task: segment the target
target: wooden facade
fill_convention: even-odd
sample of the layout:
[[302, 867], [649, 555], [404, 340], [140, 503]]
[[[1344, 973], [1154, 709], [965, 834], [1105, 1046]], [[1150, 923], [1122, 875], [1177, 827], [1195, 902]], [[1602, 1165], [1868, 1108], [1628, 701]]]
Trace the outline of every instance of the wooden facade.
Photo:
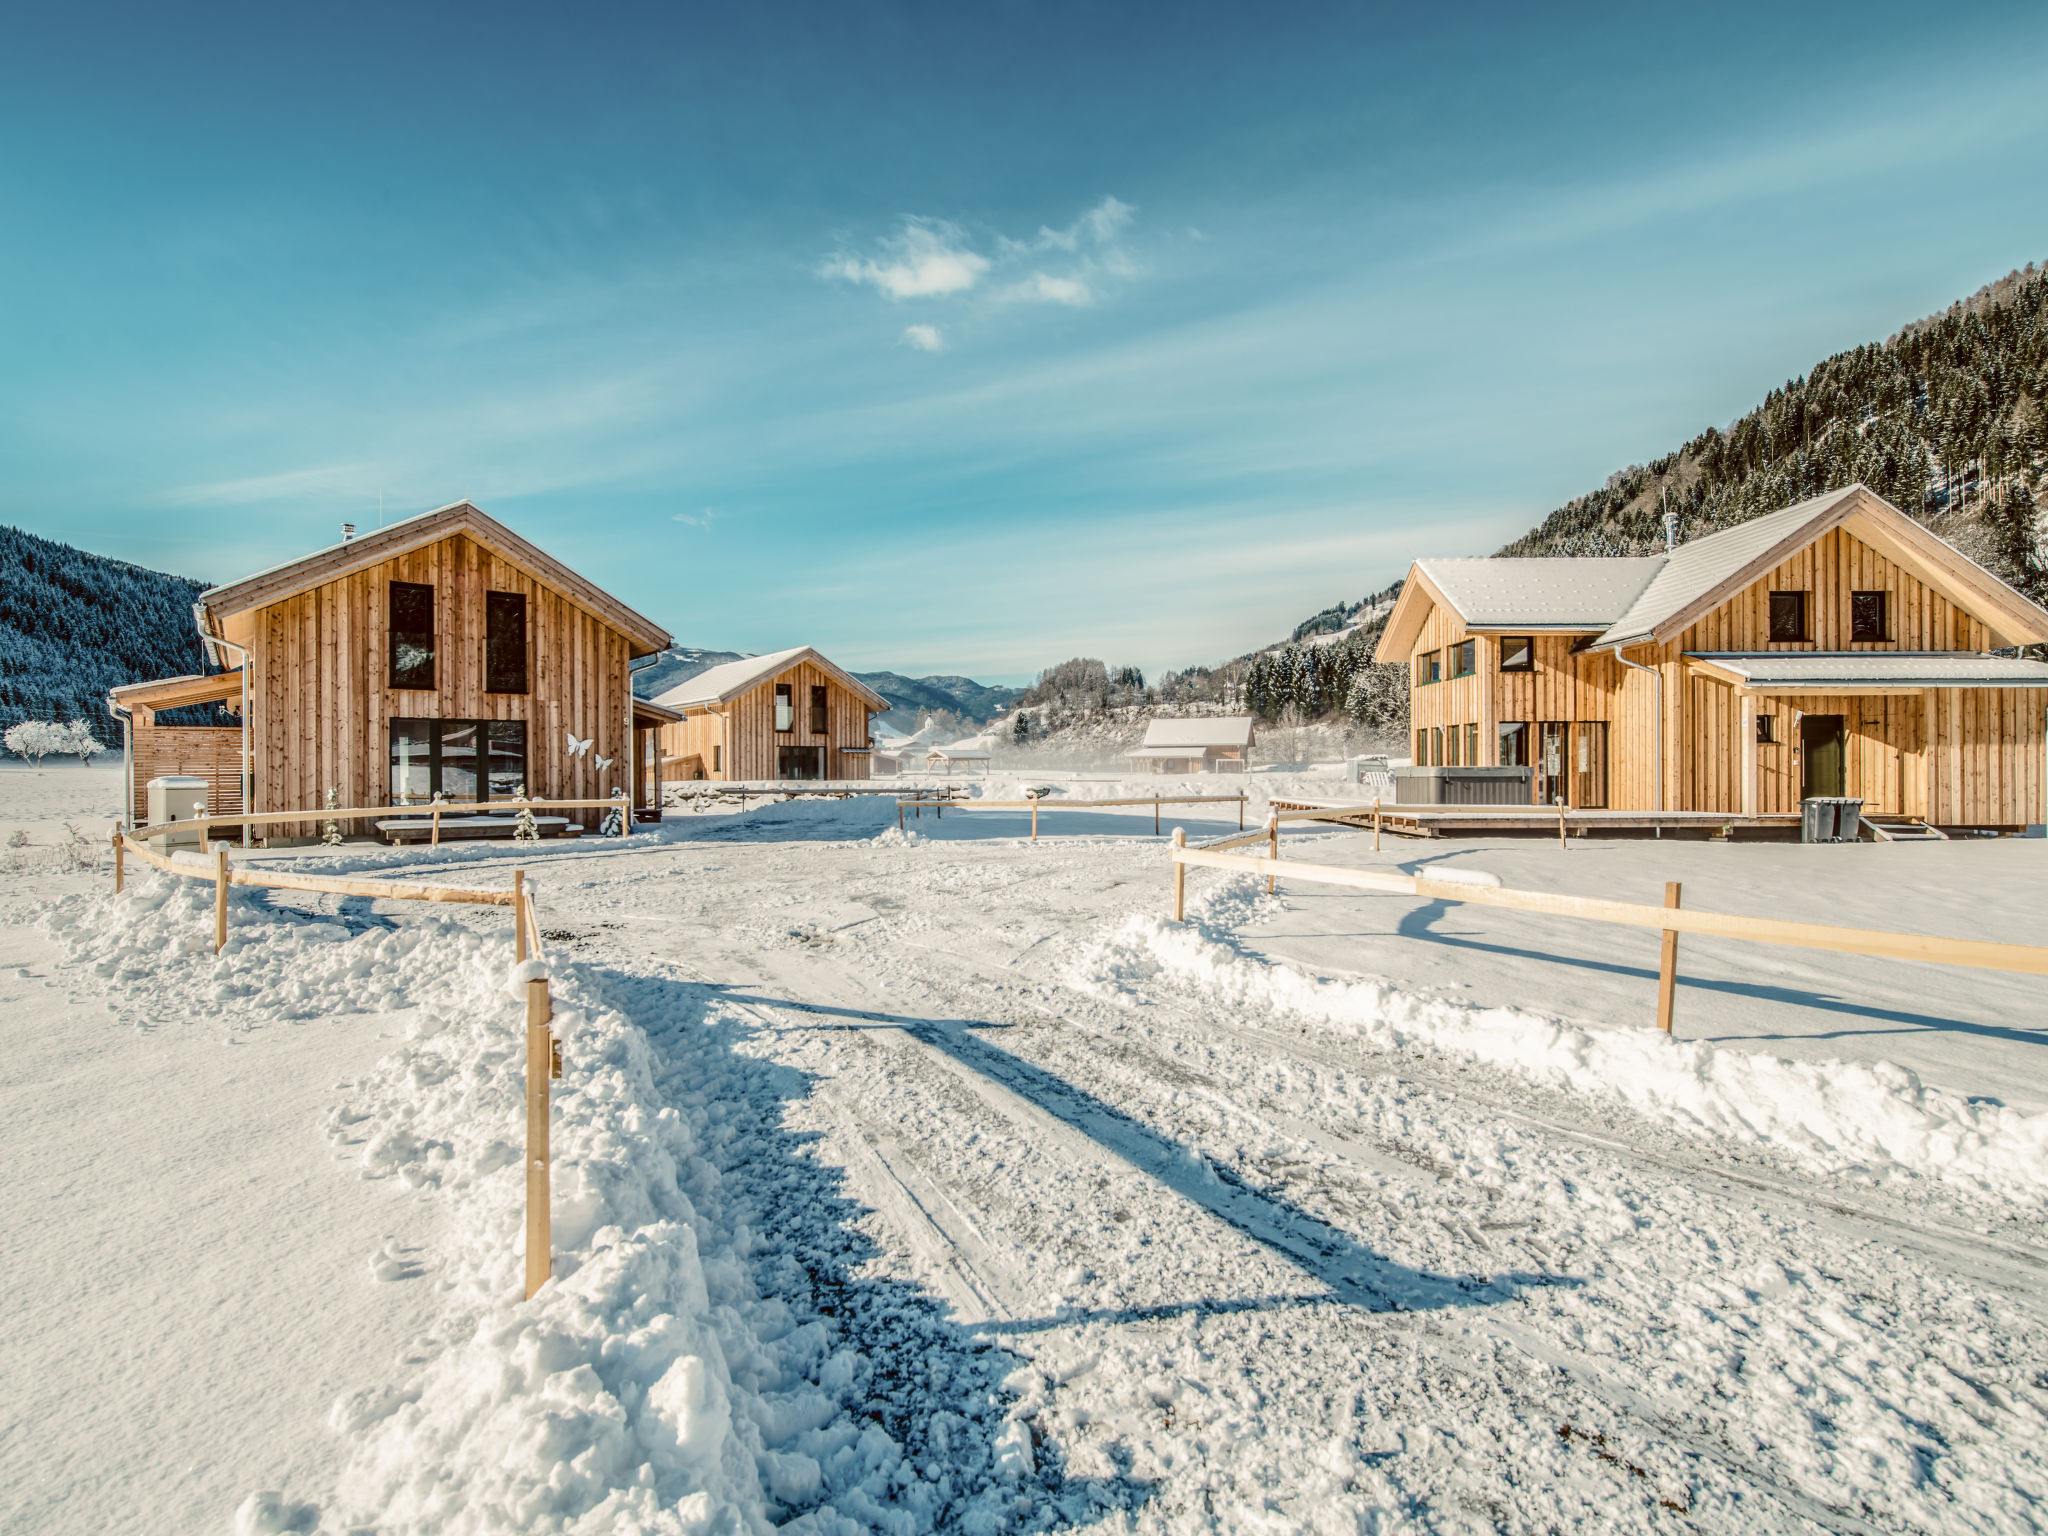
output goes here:
[[[688, 687], [662, 695], [684, 718], [660, 730], [663, 776], [672, 780], [755, 782], [787, 779], [866, 780], [871, 776], [869, 716], [888, 707], [886, 701], [860, 687], [841, 670], [809, 652], [729, 697], [693, 702], [678, 698]], [[790, 728], [776, 729], [777, 687], [789, 688]], [[814, 729], [813, 689], [823, 689], [824, 729]]]
[[[1608, 644], [1603, 629], [1546, 630], [1504, 622], [1472, 627], [1418, 567], [1405, 590], [1400, 643], [1380, 661], [1406, 660], [1410, 673], [1413, 752], [1418, 763], [1499, 765], [1519, 723], [1536, 803], [1635, 811], [1696, 811], [1746, 815], [1797, 812], [1803, 792], [1838, 793], [1863, 799], [1868, 812], [1947, 826], [2016, 828], [2048, 820], [2048, 693], [2041, 687], [1862, 685], [1837, 689], [1754, 685], [1715, 658], [1777, 654], [1974, 653], [2048, 638], [2048, 616], [1955, 552], [1859, 487], [1860, 499], [1821, 522], [1807, 541], [1756, 563], [1674, 616], [1669, 630]], [[1805, 781], [1801, 729], [1807, 717], [1841, 721], [1841, 785], [1817, 790]], [[1772, 593], [1803, 593], [1806, 620], [1800, 640], [1771, 640]], [[1883, 593], [1884, 638], [1854, 639], [1851, 616], [1854, 593]], [[1502, 670], [1503, 653], [1526, 647], [1534, 662], [1530, 670]], [[1544, 761], [1544, 742], [1555, 742], [1560, 760]]]
[[[598, 799], [620, 792], [645, 800], [634, 774], [649, 722], [636, 742], [629, 664], [672, 643], [665, 633], [472, 506], [460, 502], [205, 594], [201, 606], [202, 635], [247, 670], [248, 708], [243, 730], [215, 732], [215, 739], [247, 736], [252, 813], [338, 804], [364, 806], [420, 802], [394, 783], [395, 729], [457, 734], [474, 723], [468, 771], [486, 787], [495, 761], [498, 799], [516, 787], [538, 799]], [[431, 614], [432, 687], [395, 670], [392, 609], [394, 582], [427, 593], [413, 624]], [[523, 616], [524, 654], [507, 639], [518, 626], [502, 626], [497, 674], [486, 668], [487, 610], [494, 596]], [[515, 755], [509, 744], [519, 733], [490, 733], [492, 722], [521, 722], [524, 752]], [[310, 835], [315, 822], [274, 828], [278, 835]], [[570, 817], [594, 826], [603, 813], [589, 810]], [[452, 801], [492, 791], [449, 792]], [[572, 752], [570, 736], [591, 745]]]

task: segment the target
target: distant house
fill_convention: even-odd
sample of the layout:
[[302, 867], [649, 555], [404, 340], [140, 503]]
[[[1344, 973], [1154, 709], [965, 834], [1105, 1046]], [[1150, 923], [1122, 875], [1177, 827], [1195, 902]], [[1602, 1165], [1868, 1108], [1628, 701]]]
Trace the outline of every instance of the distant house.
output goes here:
[[[185, 771], [209, 778], [208, 810], [216, 814], [320, 807], [332, 792], [343, 807], [515, 798], [601, 799], [621, 790], [642, 808], [659, 808], [651, 735], [667, 714], [634, 701], [629, 664], [673, 643], [666, 632], [465, 500], [377, 530], [204, 593], [194, 611], [203, 646], [228, 672], [113, 689], [108, 707], [125, 725], [131, 818], [145, 820], [147, 779]], [[242, 715], [240, 727], [176, 728], [156, 725], [156, 711], [215, 701]], [[268, 828], [272, 836], [309, 835], [315, 822]], [[602, 811], [572, 813], [594, 827]]]
[[654, 702], [681, 716], [661, 732], [663, 770], [666, 777], [706, 781], [849, 780], [870, 778], [870, 716], [890, 708], [886, 698], [807, 646], [717, 665], [660, 694]]
[[1154, 719], [1148, 726], [1143, 744], [1128, 754], [1133, 771], [1160, 774], [1186, 774], [1206, 772], [1246, 772], [1255, 726], [1253, 717], [1202, 717], [1179, 719]]
[[1996, 648], [2048, 641], [2048, 613], [1862, 485], [1848, 486], [1647, 558], [1424, 559], [1415, 563], [1380, 640], [1376, 660], [1409, 667], [1416, 764], [1531, 767], [1534, 802], [1585, 808], [1761, 814], [1795, 812], [1805, 796], [1856, 796], [1870, 813], [1944, 826], [2013, 829], [2043, 822], [2048, 665], [1989, 654]]
[[986, 737], [976, 737], [947, 745], [930, 747], [926, 753], [926, 767], [931, 772], [973, 772], [988, 773], [991, 757]]

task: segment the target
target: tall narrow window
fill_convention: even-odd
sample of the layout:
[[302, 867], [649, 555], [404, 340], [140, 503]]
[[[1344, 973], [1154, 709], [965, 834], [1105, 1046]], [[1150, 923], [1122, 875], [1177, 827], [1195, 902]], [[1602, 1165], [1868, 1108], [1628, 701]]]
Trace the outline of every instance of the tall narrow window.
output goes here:
[[491, 591], [486, 596], [485, 691], [490, 693], [523, 694], [529, 691], [526, 599], [525, 594]]
[[397, 689], [435, 689], [435, 590], [433, 585], [393, 581], [389, 585], [390, 631], [390, 687]]
[[1879, 591], [1853, 591], [1851, 598], [1851, 640], [1880, 642], [1888, 639], [1887, 592]]
[[774, 688], [774, 729], [778, 732], [788, 732], [794, 730], [793, 684], [776, 684]]
[[1501, 722], [1498, 727], [1499, 751], [1499, 764], [1509, 767], [1530, 767], [1529, 729], [1527, 722]]
[[1475, 722], [1467, 724], [1465, 728], [1466, 738], [1466, 748], [1465, 757], [1467, 766], [1480, 766], [1479, 749], [1479, 725]]
[[1419, 767], [1428, 766], [1428, 754], [1427, 750], [1428, 740], [1426, 728], [1415, 730], [1415, 737], [1413, 765]]
[[822, 735], [828, 731], [827, 689], [823, 686], [813, 684], [810, 689], [810, 728], [812, 733]]
[[1500, 671], [1505, 672], [1529, 672], [1534, 670], [1534, 645], [1532, 636], [1503, 636], [1500, 641]]
[[1769, 638], [1772, 643], [1799, 642], [1808, 640], [1807, 617], [1807, 593], [1803, 591], [1774, 591], [1769, 594]]
[[1460, 757], [1459, 748], [1461, 736], [1460, 728], [1454, 724], [1446, 729], [1446, 754], [1444, 760], [1446, 766], [1460, 766]]
[[712, 747], [712, 772], [717, 773], [722, 773], [722, 744], [714, 743]]
[[1431, 734], [1431, 752], [1432, 764], [1436, 766], [1444, 766], [1444, 731], [1442, 727], [1433, 727]]
[[1440, 679], [1441, 655], [1437, 650], [1418, 656], [1415, 661], [1415, 680], [1418, 685], [1435, 684]]

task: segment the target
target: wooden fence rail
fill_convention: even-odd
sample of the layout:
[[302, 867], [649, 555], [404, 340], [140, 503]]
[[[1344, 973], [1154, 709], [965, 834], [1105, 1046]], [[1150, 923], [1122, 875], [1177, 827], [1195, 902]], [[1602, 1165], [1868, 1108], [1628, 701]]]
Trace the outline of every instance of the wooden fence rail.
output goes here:
[[1496, 907], [1661, 931], [1666, 936], [1660, 963], [1660, 1026], [1671, 1030], [1678, 934], [1684, 933], [1859, 955], [2048, 976], [2048, 947], [1827, 925], [1682, 908], [1677, 883], [1668, 884], [1664, 906], [1474, 884], [1271, 857], [1260, 858], [1177, 844], [1170, 851], [1175, 873], [1174, 919], [1184, 922], [1184, 866], [1204, 866], [1299, 880], [1433, 900]]
[[[250, 827], [283, 823], [363, 820], [373, 818], [415, 818], [437, 822], [442, 813], [473, 813], [480, 810], [502, 813], [529, 809], [537, 811], [567, 809], [621, 809], [628, 803], [620, 796], [607, 799], [547, 800], [440, 801], [413, 805], [302, 810], [248, 814], [224, 813], [132, 828], [130, 836], [146, 840], [197, 830], [207, 836], [215, 826]], [[622, 827], [630, 827], [630, 822], [622, 819]]]
[[1237, 805], [1242, 828], [1247, 797], [1241, 792], [1235, 795], [1215, 796], [1192, 795], [1139, 797], [1095, 800], [1061, 800], [1048, 802], [1038, 798], [1013, 801], [999, 801], [911, 795], [898, 800], [899, 830], [904, 826], [904, 812], [907, 808], [920, 815], [923, 808], [934, 808], [941, 817], [945, 808], [972, 810], [1030, 810], [1032, 817], [1031, 839], [1036, 841], [1039, 810], [1088, 810], [1149, 805], [1154, 810], [1155, 834], [1160, 832], [1160, 807], [1168, 805], [1217, 803]]
[[[118, 828], [114, 834], [114, 889], [125, 889], [125, 859], [130, 854], [168, 875], [214, 882], [215, 954], [225, 948], [228, 936], [227, 892], [231, 885], [372, 898], [509, 907], [514, 911], [514, 961], [525, 969], [527, 1053], [526, 1242], [525, 1265], [526, 1295], [532, 1297], [551, 1275], [551, 1157], [549, 1144], [550, 1080], [561, 1075], [560, 1041], [551, 1032], [552, 1009], [549, 974], [541, 950], [542, 937], [534, 906], [533, 889], [522, 869], [515, 869], [512, 890], [477, 890], [393, 880], [359, 879], [233, 868], [227, 844], [215, 844], [212, 859], [187, 862], [158, 852], [137, 834]], [[326, 813], [282, 813], [286, 820], [335, 815]]]

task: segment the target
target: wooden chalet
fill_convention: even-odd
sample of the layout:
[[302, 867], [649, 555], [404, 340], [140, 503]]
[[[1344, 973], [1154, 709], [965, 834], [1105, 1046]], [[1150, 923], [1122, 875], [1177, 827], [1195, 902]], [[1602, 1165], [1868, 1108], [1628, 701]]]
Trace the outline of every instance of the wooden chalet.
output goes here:
[[[202, 642], [223, 673], [113, 689], [108, 707], [126, 725], [131, 817], [145, 819], [144, 785], [160, 773], [195, 773], [209, 778], [213, 814], [321, 807], [331, 792], [342, 806], [417, 805], [440, 795], [450, 802], [609, 798], [616, 790], [657, 815], [660, 799], [655, 733], [675, 716], [632, 698], [630, 664], [674, 643], [663, 630], [465, 500], [388, 526], [203, 594], [194, 611]], [[154, 722], [158, 710], [216, 701], [241, 715], [239, 727], [165, 727]], [[311, 822], [270, 829], [275, 834], [311, 835]], [[570, 816], [593, 827], [604, 813], [592, 810]]]
[[1590, 809], [1762, 816], [1796, 813], [1805, 796], [1857, 796], [1870, 815], [1944, 828], [2018, 829], [2047, 820], [2048, 666], [1991, 652], [2048, 640], [2048, 613], [1859, 483], [1646, 558], [1425, 559], [1414, 563], [1375, 654], [1410, 669], [1414, 760], [1418, 765], [1529, 766], [1534, 804]]
[[1142, 744], [1127, 754], [1133, 772], [1159, 774], [1188, 774], [1208, 772], [1246, 773], [1256, 723], [1252, 717], [1197, 717], [1151, 720]]
[[717, 665], [660, 694], [655, 702], [679, 717], [660, 732], [663, 772], [671, 778], [734, 782], [794, 780], [864, 780], [870, 777], [870, 716], [890, 709], [888, 700], [808, 646]]

